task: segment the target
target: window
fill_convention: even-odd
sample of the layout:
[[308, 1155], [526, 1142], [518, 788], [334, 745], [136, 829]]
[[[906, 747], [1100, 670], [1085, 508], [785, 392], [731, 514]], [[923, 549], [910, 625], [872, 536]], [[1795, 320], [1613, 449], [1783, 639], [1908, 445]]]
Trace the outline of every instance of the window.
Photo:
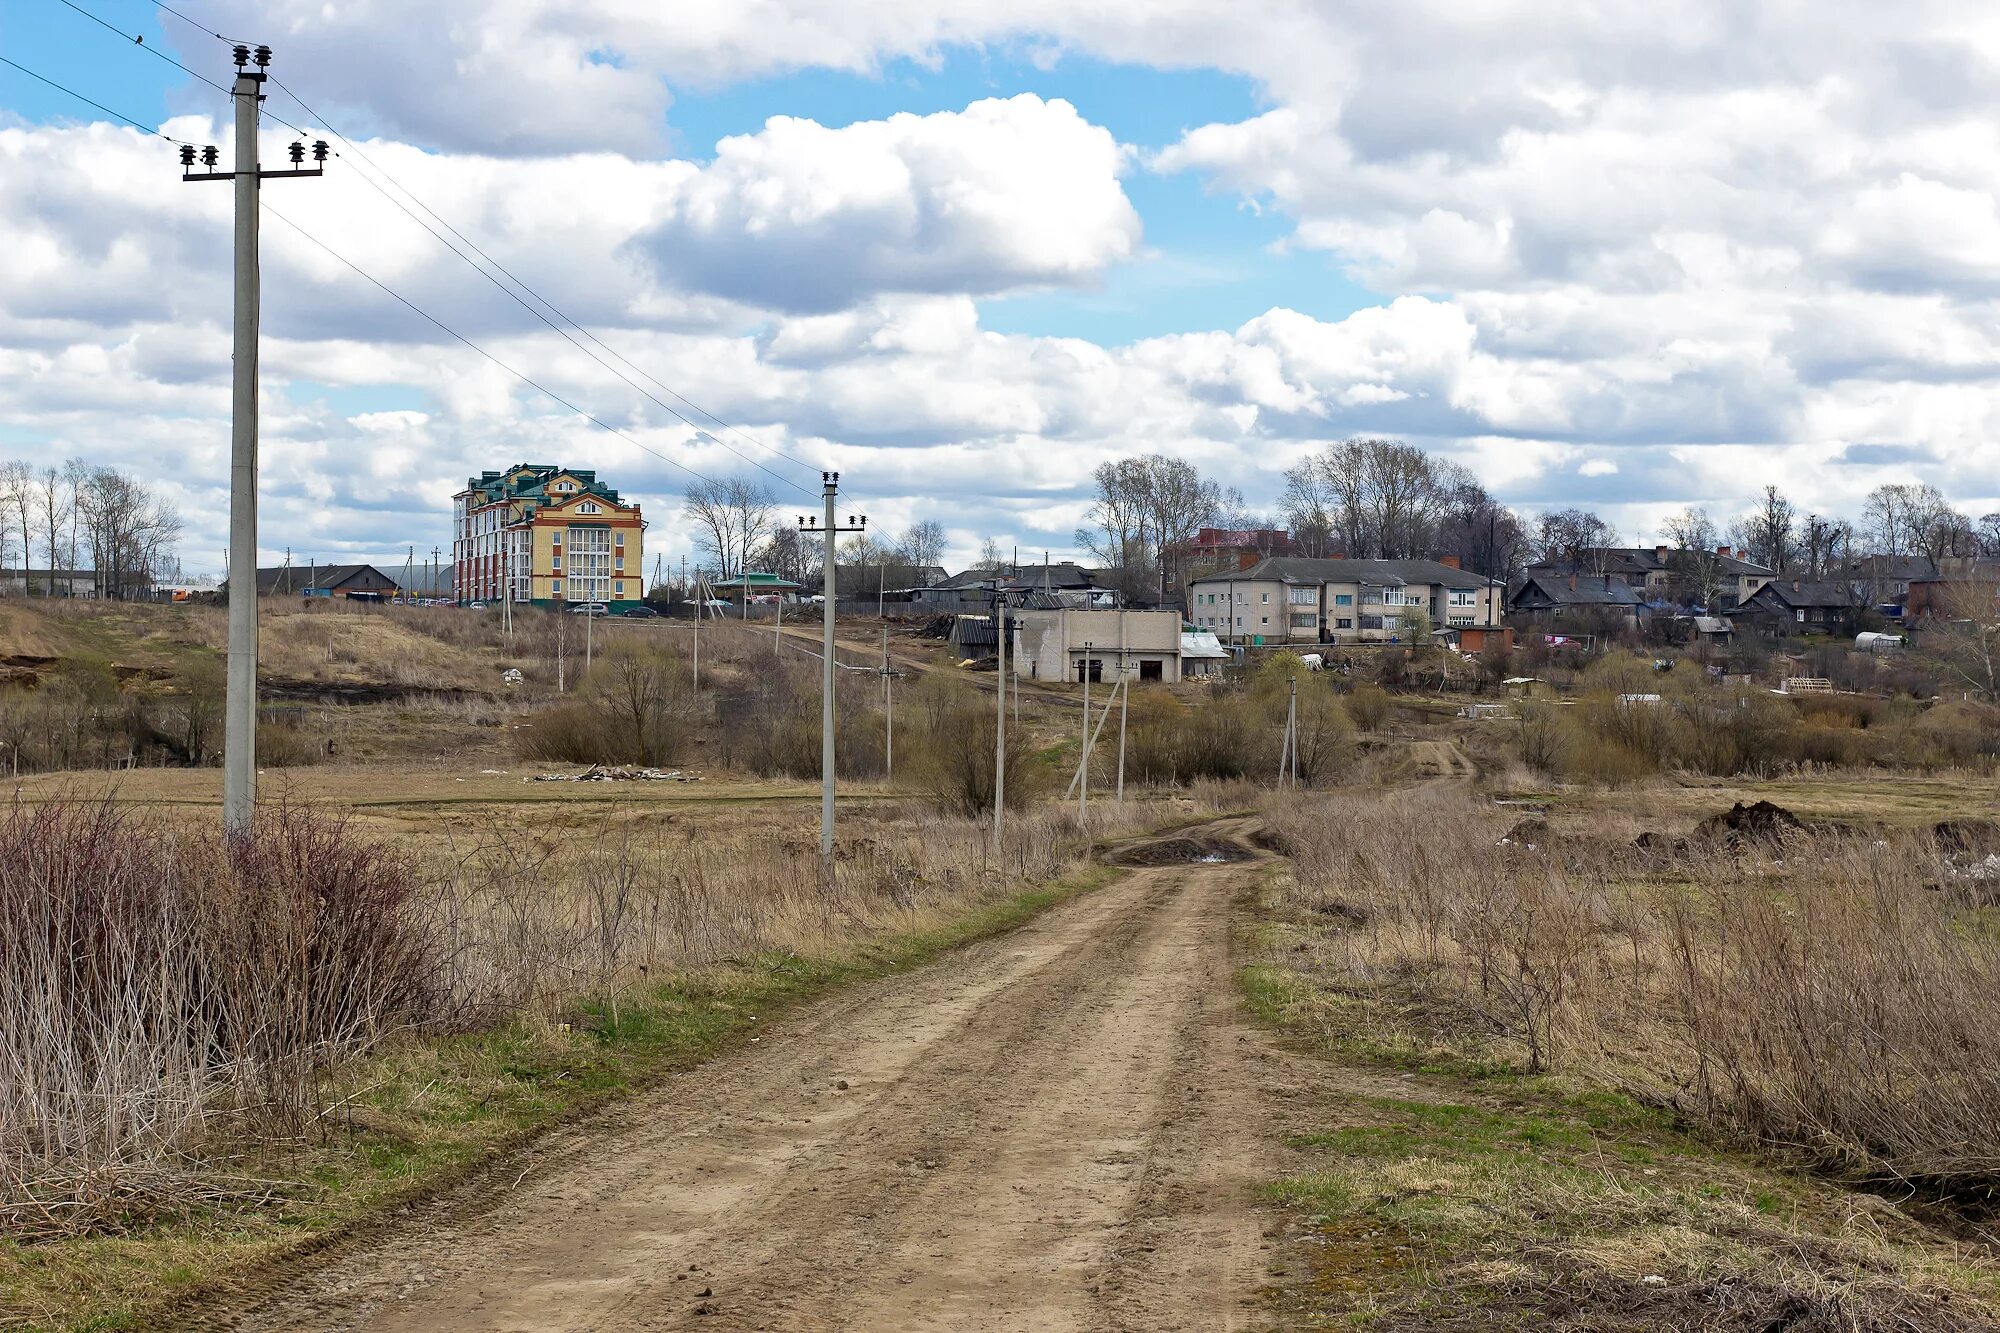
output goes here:
[[611, 572], [610, 533], [606, 528], [571, 526], [567, 533], [566, 544], [570, 560], [567, 572], [568, 599], [575, 601], [603, 601], [608, 599]]
[[1293, 629], [1314, 629], [1317, 624], [1317, 617], [1311, 614], [1295, 614], [1290, 617], [1290, 623]]
[[616, 570], [622, 572], [624, 568], [624, 556], [619, 554], [614, 557], [614, 566]]
[[1341, 617], [1334, 620], [1335, 628], [1345, 630], [1350, 630], [1355, 626], [1352, 617]]
[[601, 507], [593, 502], [586, 501], [578, 506], [578, 512], [585, 514], [597, 514], [602, 512]]
[[1336, 606], [1352, 606], [1354, 603], [1354, 598], [1352, 594], [1336, 594], [1333, 599]]
[[623, 581], [614, 581], [614, 595], [622, 598], [624, 587]]
[[1318, 601], [1318, 589], [1311, 587], [1293, 587], [1288, 590], [1288, 602], [1293, 605], [1317, 606]]
[[1447, 620], [1447, 624], [1452, 627], [1469, 627], [1475, 625], [1475, 618], [1468, 615], [1450, 615]]
[[1270, 596], [1268, 591], [1260, 593], [1260, 602], [1264, 604], [1268, 604], [1270, 600]]
[[1260, 617], [1260, 625], [1268, 627], [1270, 619], [1268, 615], [1267, 615]]
[[1449, 603], [1453, 607], [1471, 607], [1476, 605], [1476, 594], [1470, 591], [1461, 591], [1455, 590], [1450, 593]]

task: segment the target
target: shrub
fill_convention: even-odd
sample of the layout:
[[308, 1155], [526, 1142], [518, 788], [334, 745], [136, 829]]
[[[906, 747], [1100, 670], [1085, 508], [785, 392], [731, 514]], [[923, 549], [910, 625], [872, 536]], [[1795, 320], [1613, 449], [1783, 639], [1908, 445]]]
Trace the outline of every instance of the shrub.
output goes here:
[[[919, 681], [899, 733], [899, 765], [942, 810], [972, 818], [991, 812], [994, 795], [996, 706], [962, 681], [933, 672]], [[1010, 723], [1006, 753], [1005, 798], [1008, 809], [1024, 809], [1033, 793], [1034, 777], [1024, 737]]]
[[1346, 697], [1346, 711], [1355, 724], [1365, 731], [1375, 731], [1390, 717], [1393, 705], [1390, 695], [1379, 686], [1364, 682], [1355, 686]]
[[122, 1218], [134, 1197], [154, 1199], [182, 1167], [182, 1154], [219, 1115], [296, 1126], [306, 1119], [324, 1062], [398, 1027], [442, 1019], [439, 928], [408, 862], [390, 850], [352, 838], [341, 823], [301, 809], [268, 809], [244, 839], [132, 814], [111, 804], [52, 803], [0, 812], [0, 1032], [0, 1200], [0, 1222], [47, 1217], [36, 1201], [53, 1195], [73, 1202], [66, 1226]]

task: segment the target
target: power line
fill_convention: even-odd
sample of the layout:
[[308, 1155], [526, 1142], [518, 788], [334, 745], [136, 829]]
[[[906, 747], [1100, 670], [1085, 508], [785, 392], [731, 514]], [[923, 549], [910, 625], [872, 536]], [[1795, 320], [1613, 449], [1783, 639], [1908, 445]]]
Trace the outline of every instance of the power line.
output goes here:
[[160, 59], [221, 92], [228, 94], [230, 90], [184, 65], [156, 48], [145, 45], [141, 35], [126, 32], [69, 0], [59, 0], [67, 7], [123, 39], [128, 43]]
[[229, 45], [246, 44], [227, 37], [199, 22], [162, 0], [154, 0], [157, 7], [192, 27]]
[[[234, 95], [231, 90], [174, 59], [155, 47], [145, 45], [142, 35], [127, 32], [70, 0], [59, 0], [67, 7], [124, 40], [124, 42], [160, 59], [214, 89], [227, 95]], [[270, 119], [304, 137], [308, 132], [266, 109], [260, 109], [260, 115]]]
[[[282, 81], [272, 75], [271, 82], [289, 96], [308, 116], [321, 124], [366, 165], [381, 176], [458, 240], [543, 307], [630, 369], [685, 406], [723, 429], [736, 435], [755, 446], [811, 472], [819, 469], [754, 437], [665, 384], [625, 356], [551, 302], [466, 236], [373, 160]], [[467, 255], [459, 251], [401, 202], [376, 185], [378, 191], [447, 246], [520, 304], [559, 333], [564, 333], [538, 311], [484, 270]], [[658, 405], [733, 454], [770, 475], [777, 476], [732, 448], [683, 413], [660, 401], [640, 386], [632, 385]], [[577, 346], [630, 384], [631, 380], [585, 348]], [[776, 478], [789, 486], [798, 484], [782, 478]], [[574, 345], [576, 339], [568, 338]]]
[[330, 256], [449, 336], [532, 388], [609, 433], [699, 480], [714, 485], [714, 480], [650, 447], [582, 408], [513, 367], [437, 318], [265, 203], [263, 210], [321, 249]]
[[[442, 234], [390, 194], [365, 171], [357, 170], [356, 175], [389, 202], [398, 208], [480, 275], [556, 334], [703, 437], [712, 440], [734, 456], [780, 483], [811, 495], [811, 491], [718, 439], [684, 414], [658, 398], [580, 342], [567, 331], [532, 306], [456, 246]], [[368, 161], [357, 149], [356, 157]], [[382, 169], [367, 162], [377, 173]]]
[[98, 110], [149, 134], [178, 145], [190, 142], [171, 137], [155, 127], [111, 109], [80, 93], [6, 57], [0, 55], [0, 64], [5, 64]]

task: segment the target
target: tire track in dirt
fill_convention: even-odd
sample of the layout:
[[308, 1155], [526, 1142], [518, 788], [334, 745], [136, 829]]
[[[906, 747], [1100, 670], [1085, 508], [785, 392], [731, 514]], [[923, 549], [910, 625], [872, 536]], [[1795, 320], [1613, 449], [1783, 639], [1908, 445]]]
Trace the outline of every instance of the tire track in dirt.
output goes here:
[[[1054, 910], [1015, 933], [966, 948], [904, 977], [866, 984], [772, 1026], [759, 1043], [680, 1076], [545, 1143], [520, 1182], [444, 1200], [242, 1312], [209, 1321], [233, 1329], [503, 1330], [782, 1329], [1147, 1329], [1256, 1327], [1262, 1218], [1252, 1198], [1274, 1155], [1258, 1077], [1265, 1044], [1237, 1011], [1230, 959], [1231, 905], [1257, 872], [1240, 863], [1151, 866]], [[1219, 821], [1211, 834], [1242, 840], [1246, 821]]]

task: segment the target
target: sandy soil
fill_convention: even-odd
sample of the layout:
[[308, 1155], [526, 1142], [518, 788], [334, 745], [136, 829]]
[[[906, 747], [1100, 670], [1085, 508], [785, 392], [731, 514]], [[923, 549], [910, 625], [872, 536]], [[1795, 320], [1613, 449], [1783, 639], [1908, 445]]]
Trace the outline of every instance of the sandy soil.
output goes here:
[[[1145, 866], [1010, 935], [967, 948], [910, 975], [850, 990], [773, 1026], [758, 1042], [543, 1142], [518, 1179], [493, 1179], [421, 1209], [387, 1233], [319, 1261], [283, 1288], [203, 1326], [239, 1329], [497, 1330], [780, 1329], [1244, 1329], [1269, 1323], [1257, 1296], [1276, 1219], [1260, 1211], [1253, 1192], [1280, 1154], [1272, 1061], [1233, 993], [1230, 908], [1258, 871], [1254, 862]], [[1227, 820], [1204, 831], [1242, 841], [1246, 826]]]

